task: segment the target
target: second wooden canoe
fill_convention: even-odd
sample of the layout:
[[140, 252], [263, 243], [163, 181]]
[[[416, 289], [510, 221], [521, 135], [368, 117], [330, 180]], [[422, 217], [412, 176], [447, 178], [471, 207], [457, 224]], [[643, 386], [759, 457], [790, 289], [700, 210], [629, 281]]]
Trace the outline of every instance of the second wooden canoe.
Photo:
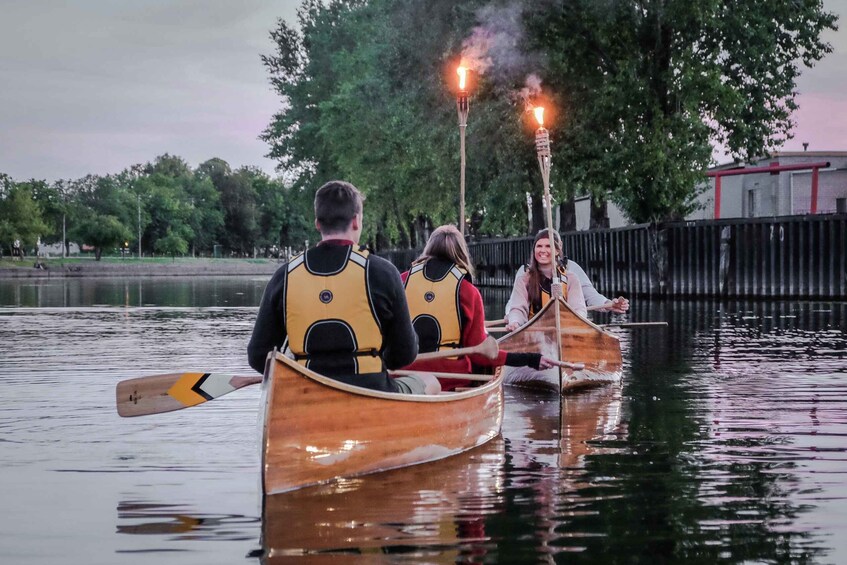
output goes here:
[[277, 352], [268, 361], [263, 389], [264, 418], [263, 423], [262, 478], [263, 492], [269, 495], [327, 482], [436, 460], [457, 454], [487, 442], [500, 434], [503, 415], [502, 376], [498, 373], [491, 381], [471, 390], [433, 395], [420, 395], [389, 393], [348, 385], [309, 370]]
[[[556, 324], [556, 310], [554, 301], [549, 301], [541, 311], [520, 328], [498, 339], [499, 349], [511, 352], [536, 352], [565, 361], [585, 364], [585, 370], [563, 375], [562, 392], [620, 381], [622, 373], [622, 357], [619, 339], [571, 309], [564, 300], [559, 299], [559, 324], [561, 335], [561, 350], [557, 355]], [[559, 390], [559, 370], [531, 371], [526, 368], [504, 367], [503, 377], [506, 384], [553, 390]]]

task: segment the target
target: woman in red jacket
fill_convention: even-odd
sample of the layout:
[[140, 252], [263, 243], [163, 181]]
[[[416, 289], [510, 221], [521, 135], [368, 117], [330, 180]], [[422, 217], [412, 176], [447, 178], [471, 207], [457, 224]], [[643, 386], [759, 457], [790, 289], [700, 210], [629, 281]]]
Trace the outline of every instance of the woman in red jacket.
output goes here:
[[[413, 325], [418, 335], [420, 353], [456, 348], [477, 346], [487, 338], [483, 302], [480, 292], [471, 282], [474, 270], [464, 237], [454, 225], [444, 225], [433, 231], [420, 257], [413, 262], [410, 270], [402, 274]], [[416, 362], [403, 369], [426, 372], [473, 373], [472, 365], [492, 367], [504, 365], [531, 366], [536, 369], [545, 369], [561, 364], [538, 353], [508, 353], [501, 351], [495, 360], [479, 355]], [[466, 386], [471, 381], [458, 379], [441, 379], [442, 390], [450, 390], [458, 386]]]

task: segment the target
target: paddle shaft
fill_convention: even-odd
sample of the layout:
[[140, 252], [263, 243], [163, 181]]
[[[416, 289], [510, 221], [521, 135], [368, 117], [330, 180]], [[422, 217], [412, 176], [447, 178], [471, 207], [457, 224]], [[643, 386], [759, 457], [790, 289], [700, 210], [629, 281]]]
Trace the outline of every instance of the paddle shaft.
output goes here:
[[611, 327], [629, 328], [648, 327], [656, 327], [667, 326], [669, 323], [663, 321], [659, 322], [621, 323], [615, 323], [601, 324], [600, 327], [608, 328]]
[[446, 378], [461, 379], [475, 381], [487, 382], [493, 379], [494, 375], [471, 374], [443, 372], [425, 371], [397, 370], [395, 371], [390, 371], [390, 374], [396, 376], [415, 376], [424, 374], [428, 374], [440, 378]]
[[499, 348], [495, 339], [490, 336], [485, 340], [476, 346], [454, 349], [449, 349], [419, 354], [414, 361], [421, 361], [479, 354], [491, 359], [495, 359], [499, 353]]

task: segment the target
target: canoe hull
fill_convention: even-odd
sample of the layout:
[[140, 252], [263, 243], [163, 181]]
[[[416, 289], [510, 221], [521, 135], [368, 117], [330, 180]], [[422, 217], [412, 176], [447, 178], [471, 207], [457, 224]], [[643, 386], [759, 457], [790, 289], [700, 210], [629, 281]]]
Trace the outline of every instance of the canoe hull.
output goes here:
[[[557, 356], [556, 325], [556, 304], [552, 300], [526, 324], [517, 330], [500, 338], [497, 343], [502, 350], [516, 352], [522, 351], [537, 352], [569, 362], [585, 364], [585, 369], [563, 374], [562, 392], [606, 384], [620, 381], [622, 374], [622, 357], [619, 339], [587, 319], [579, 315], [560, 299], [558, 304], [561, 339], [561, 350]], [[526, 368], [506, 367], [504, 373], [504, 383], [550, 390], [559, 390], [559, 370], [535, 371]]]
[[471, 391], [432, 396], [386, 393], [352, 386], [318, 375], [276, 352], [269, 361], [263, 391], [264, 407], [262, 468], [263, 491], [267, 495], [284, 492], [341, 478], [347, 478], [436, 460], [465, 451], [489, 441], [500, 433], [503, 414], [503, 397], [501, 376]]

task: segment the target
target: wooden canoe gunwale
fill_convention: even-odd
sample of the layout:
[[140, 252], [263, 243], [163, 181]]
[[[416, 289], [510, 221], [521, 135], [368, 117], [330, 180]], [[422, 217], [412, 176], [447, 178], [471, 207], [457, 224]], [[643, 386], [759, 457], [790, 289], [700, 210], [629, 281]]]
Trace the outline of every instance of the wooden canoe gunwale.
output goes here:
[[[545, 314], [548, 309], [552, 308], [553, 301], [551, 300], [541, 308], [541, 310], [520, 327], [512, 332], [506, 334], [497, 339], [498, 344], [507, 338], [519, 335], [526, 330], [531, 328], [535, 323], [538, 320]], [[564, 299], [559, 298], [560, 306], [565, 308], [592, 328], [616, 340], [620, 340], [617, 336], [592, 321], [586, 317], [580, 315], [571, 307], [567, 303]]]
[[[389, 400], [407, 402], [452, 402], [486, 393], [498, 386], [498, 379], [493, 379], [489, 382], [472, 390], [453, 393], [446, 395], [427, 395], [386, 392], [352, 385], [321, 375], [295, 362], [281, 353], [277, 352], [275, 357], [291, 368], [297, 370], [306, 378], [331, 388], [358, 395]], [[456, 378], [461, 378], [461, 374], [457, 374]]]
[[270, 495], [347, 478], [433, 461], [460, 453], [483, 444], [499, 435], [503, 416], [502, 375], [498, 372], [492, 381], [470, 390], [442, 395], [419, 395], [383, 392], [354, 386], [317, 374], [279, 353], [270, 355], [263, 387], [262, 462], [262, 487], [264, 494]]
[[[585, 369], [577, 371], [561, 382], [562, 392], [615, 382], [619, 382], [622, 374], [622, 362], [619, 337], [574, 311], [563, 299], [558, 298], [558, 311], [559, 319], [555, 322], [560, 328], [560, 359], [569, 362], [585, 364]], [[499, 338], [497, 343], [504, 351], [538, 351], [539, 340], [530, 334], [556, 334], [550, 319], [543, 328], [549, 331], [542, 332], [535, 326], [551, 316], [550, 310], [556, 305], [551, 300], [525, 324], [516, 330]], [[538, 371], [539, 379], [531, 377], [511, 384], [544, 388], [549, 389], [553, 387], [549, 377], [543, 377], [544, 371]], [[557, 383], [554, 389], [558, 390], [560, 385]]]

